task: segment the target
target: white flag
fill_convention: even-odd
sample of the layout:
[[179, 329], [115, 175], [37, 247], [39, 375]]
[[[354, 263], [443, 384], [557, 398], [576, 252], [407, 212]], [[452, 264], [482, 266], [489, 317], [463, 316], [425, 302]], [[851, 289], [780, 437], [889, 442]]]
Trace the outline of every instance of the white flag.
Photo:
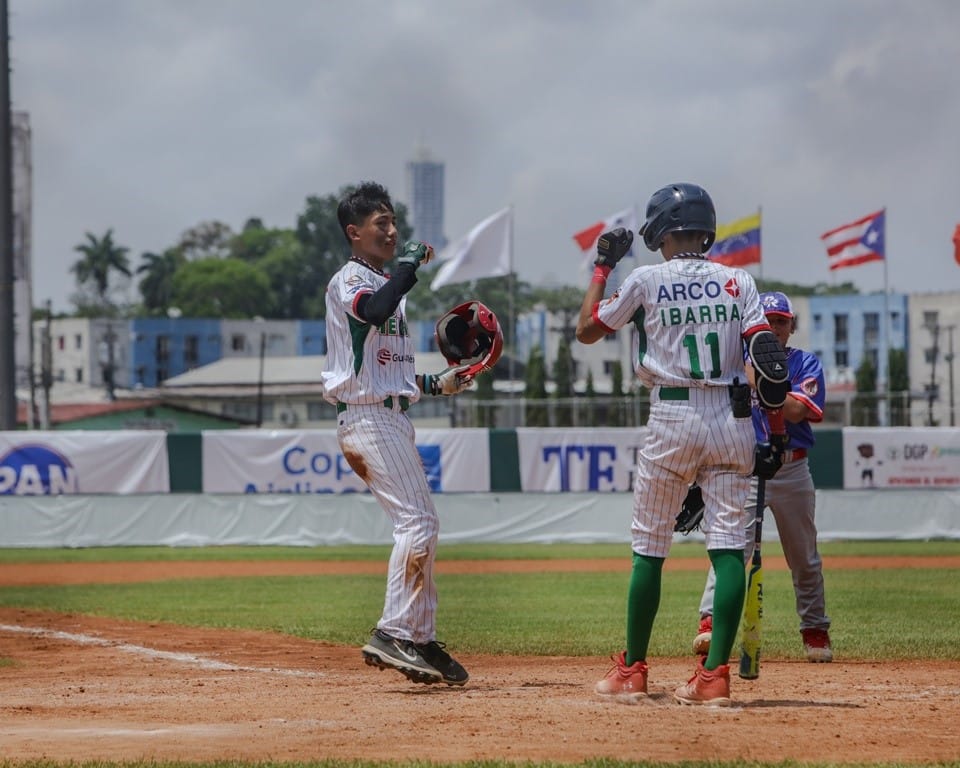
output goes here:
[[437, 258], [441, 265], [431, 284], [431, 289], [435, 290], [445, 285], [483, 278], [506, 276], [512, 271], [511, 244], [512, 215], [511, 208], [507, 207], [489, 217], [478, 224], [464, 237], [443, 249]]

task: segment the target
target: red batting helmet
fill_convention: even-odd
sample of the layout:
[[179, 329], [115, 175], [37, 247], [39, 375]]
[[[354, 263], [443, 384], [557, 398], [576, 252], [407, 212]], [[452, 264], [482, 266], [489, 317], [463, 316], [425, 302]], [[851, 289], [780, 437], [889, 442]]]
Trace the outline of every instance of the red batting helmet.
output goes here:
[[475, 300], [463, 303], [452, 309], [442, 316], [437, 323], [435, 333], [439, 349], [451, 366], [468, 366], [468, 370], [460, 375], [464, 376], [474, 376], [484, 371], [491, 370], [502, 354], [503, 344], [503, 334], [496, 316], [490, 309], [480, 302]]

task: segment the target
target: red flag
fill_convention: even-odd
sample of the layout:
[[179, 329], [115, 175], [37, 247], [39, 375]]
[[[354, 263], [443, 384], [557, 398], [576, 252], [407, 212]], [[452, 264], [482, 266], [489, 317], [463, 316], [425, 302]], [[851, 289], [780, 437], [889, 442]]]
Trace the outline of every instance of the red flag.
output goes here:
[[599, 236], [604, 232], [618, 227], [622, 227], [632, 230], [636, 236], [638, 227], [635, 209], [631, 208], [617, 213], [574, 234], [573, 238], [581, 250], [585, 253], [594, 251]]
[[830, 270], [859, 265], [871, 261], [882, 261], [885, 257], [885, 208], [855, 221], [824, 233], [821, 237], [827, 249]]
[[955, 259], [959, 265], [960, 263], [960, 224], [958, 224], [956, 228], [952, 239], [954, 243], [955, 249]]

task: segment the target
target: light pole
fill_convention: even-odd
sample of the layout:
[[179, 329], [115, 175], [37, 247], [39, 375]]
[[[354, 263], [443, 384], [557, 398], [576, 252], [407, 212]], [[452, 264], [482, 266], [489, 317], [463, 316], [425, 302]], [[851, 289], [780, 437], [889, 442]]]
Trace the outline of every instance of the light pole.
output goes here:
[[[263, 417], [263, 399], [264, 377], [264, 368], [266, 341], [266, 332], [261, 330], [260, 334], [259, 357], [259, 368], [257, 390], [256, 421], [257, 428], [262, 427]], [[254, 319], [259, 323], [263, 323], [263, 318], [259, 317]]]
[[954, 360], [953, 337], [954, 325], [950, 325], [945, 327], [948, 333], [948, 353], [945, 357], [945, 360], [948, 364], [949, 407], [949, 411], [950, 427], [955, 426], [954, 382], [954, 371], [953, 364]]
[[933, 345], [931, 355], [931, 367], [930, 382], [927, 387], [928, 403], [928, 426], [934, 426], [934, 403], [938, 396], [938, 390], [936, 382], [936, 364], [939, 354], [939, 336], [940, 326], [931, 324], [928, 329], [932, 335]]

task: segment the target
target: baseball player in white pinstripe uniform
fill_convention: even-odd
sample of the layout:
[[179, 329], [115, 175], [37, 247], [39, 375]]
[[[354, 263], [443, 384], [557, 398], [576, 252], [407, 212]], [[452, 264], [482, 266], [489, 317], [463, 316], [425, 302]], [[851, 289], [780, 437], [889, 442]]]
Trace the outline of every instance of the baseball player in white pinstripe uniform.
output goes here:
[[460, 368], [451, 368], [438, 375], [415, 374], [414, 347], [408, 332], [405, 314], [405, 294], [416, 284], [416, 268], [432, 259], [433, 247], [416, 241], [405, 244], [392, 275], [384, 273], [385, 264], [394, 258], [398, 235], [393, 205], [386, 188], [366, 181], [339, 201], [338, 219], [351, 250], [350, 260], [329, 280], [326, 296], [327, 369], [322, 374], [325, 399], [337, 407], [339, 447], [352, 469], [365, 483], [393, 523], [394, 544], [389, 563], [383, 613], [362, 653], [365, 662], [380, 668], [395, 668], [413, 682], [464, 685], [469, 675], [435, 638], [437, 595], [433, 573], [439, 524], [407, 410], [423, 394], [457, 394], [470, 386], [470, 379], [459, 375]]
[[[771, 476], [780, 466], [784, 442], [781, 408], [788, 389], [785, 357], [762, 312], [754, 279], [746, 272], [709, 261], [704, 256], [715, 239], [716, 211], [705, 189], [686, 183], [667, 186], [652, 195], [640, 233], [649, 249], [662, 252], [664, 264], [637, 267], [610, 297], [603, 299], [608, 274], [631, 247], [634, 233], [617, 228], [599, 238], [595, 274], [584, 298], [577, 327], [577, 340], [591, 344], [627, 325], [635, 325], [634, 362], [636, 376], [652, 393], [647, 437], [638, 459], [632, 528], [633, 567], [627, 608], [626, 649], [613, 656], [614, 666], [595, 688], [598, 694], [629, 702], [647, 695], [647, 650], [659, 603], [662, 567], [672, 541], [675, 515], [693, 480], [700, 483], [706, 504], [703, 524], [708, 552], [717, 574], [713, 641], [708, 658], [701, 659], [691, 680], [674, 694], [681, 704], [730, 704], [729, 659], [741, 615], [745, 591], [744, 552], [746, 541], [743, 508], [754, 469]], [[757, 445], [750, 417], [749, 392], [742, 353], [746, 339], [777, 437], [769, 444]]]

